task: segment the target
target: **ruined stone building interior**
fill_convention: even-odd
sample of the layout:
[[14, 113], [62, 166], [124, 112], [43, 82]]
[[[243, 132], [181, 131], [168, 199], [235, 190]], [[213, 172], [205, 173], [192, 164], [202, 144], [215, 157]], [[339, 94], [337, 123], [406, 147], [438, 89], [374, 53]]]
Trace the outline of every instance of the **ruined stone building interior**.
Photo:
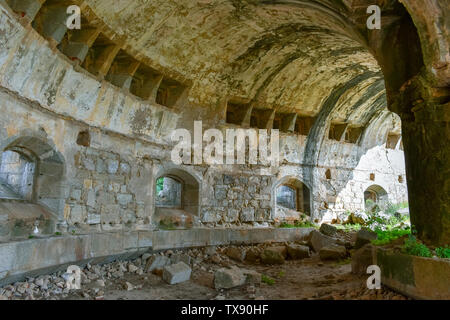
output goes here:
[[[439, 0], [0, 0], [0, 300], [115, 300], [120, 299], [279, 300], [371, 300], [450, 299], [450, 52], [450, 1]], [[228, 132], [254, 132], [260, 147], [266, 138], [270, 161], [250, 162], [250, 134], [245, 148], [232, 153], [233, 161], [243, 155], [244, 163], [221, 162], [227, 145], [236, 141]], [[367, 284], [369, 265], [380, 271], [381, 284], [374, 289]], [[208, 163], [204, 155], [213, 142], [219, 145], [212, 153], [220, 162]], [[189, 144], [189, 149], [173, 152], [180, 140]], [[174, 133], [182, 132], [184, 139], [174, 140]], [[174, 161], [174, 154], [183, 155], [183, 162]], [[261, 160], [261, 148], [254, 153]], [[213, 132], [213, 140], [204, 132]]]

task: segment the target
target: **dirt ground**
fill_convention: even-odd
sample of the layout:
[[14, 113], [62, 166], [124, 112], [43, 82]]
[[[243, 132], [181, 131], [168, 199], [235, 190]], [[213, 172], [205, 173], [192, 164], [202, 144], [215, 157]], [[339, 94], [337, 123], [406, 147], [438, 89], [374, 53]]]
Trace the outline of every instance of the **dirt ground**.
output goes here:
[[[361, 277], [351, 274], [350, 260], [339, 262], [322, 262], [317, 255], [307, 259], [286, 261], [284, 265], [255, 265], [244, 263], [233, 263], [237, 266], [256, 271], [275, 280], [273, 284], [262, 283], [258, 286], [248, 285], [226, 290], [215, 290], [213, 284], [214, 274], [208, 271], [214, 268], [213, 264], [204, 264], [202, 268], [194, 269], [190, 281], [174, 285], [170, 285], [163, 281], [160, 275], [149, 273], [141, 275], [126, 273], [121, 279], [105, 280], [105, 287], [100, 289], [105, 293], [98, 299], [105, 300], [153, 300], [180, 299], [207, 300], [211, 299], [228, 300], [264, 299], [269, 300], [319, 300], [326, 299], [331, 300], [352, 299], [373, 300], [405, 300], [405, 297], [386, 288], [378, 290], [369, 290], [366, 286], [367, 277]], [[94, 299], [99, 289], [95, 288], [88, 290], [89, 284], [84, 287], [82, 292], [73, 292], [63, 299]], [[127, 291], [126, 286], [126, 281], [139, 288]], [[86, 297], [86, 292], [92, 293]]]

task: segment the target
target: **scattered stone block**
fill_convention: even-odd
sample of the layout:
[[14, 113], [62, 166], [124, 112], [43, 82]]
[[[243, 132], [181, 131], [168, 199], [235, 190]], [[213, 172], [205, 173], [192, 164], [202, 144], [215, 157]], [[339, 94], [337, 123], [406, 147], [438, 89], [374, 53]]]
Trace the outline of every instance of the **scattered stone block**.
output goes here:
[[129, 282], [126, 282], [125, 285], [126, 286], [124, 286], [127, 291], [131, 291], [135, 288], [134, 285]]
[[356, 240], [354, 248], [357, 249], [358, 249], [369, 243], [371, 243], [372, 240], [376, 240], [377, 238], [377, 234], [374, 232], [370, 230], [366, 229], [362, 229], [358, 231], [356, 235]]
[[365, 275], [367, 272], [367, 267], [374, 264], [373, 262], [372, 249], [373, 249], [372, 245], [368, 244], [366, 244], [366, 245], [361, 248], [360, 248], [353, 253], [352, 258], [351, 267], [352, 265], [352, 273], [360, 275]]
[[337, 231], [337, 229], [336, 227], [329, 224], [323, 223], [320, 227], [319, 231], [323, 234], [327, 236], [334, 237]]
[[336, 243], [336, 239], [333, 238], [325, 235], [314, 229], [311, 233], [310, 240], [309, 238], [308, 244], [315, 252], [319, 252], [322, 247], [328, 246], [332, 245]]
[[234, 260], [242, 262], [245, 260], [246, 252], [246, 251], [240, 248], [234, 247], [228, 247], [225, 252], [226, 255], [230, 258]]
[[186, 263], [182, 262], [178, 262], [178, 263], [167, 266], [164, 267], [163, 272], [162, 278], [168, 283], [171, 284], [175, 284], [184, 282], [189, 280], [191, 275], [192, 270], [191, 269]]
[[214, 253], [215, 255], [217, 250], [216, 246], [209, 246], [205, 248], [205, 254], [209, 255], [210, 256], [214, 255]]
[[346, 258], [347, 254], [347, 251], [345, 247], [337, 245], [329, 245], [331, 246], [326, 246], [321, 248], [319, 252], [319, 255], [321, 260], [337, 260]]
[[170, 264], [170, 259], [166, 256], [159, 255], [155, 255], [148, 259], [147, 262], [145, 269], [146, 272], [152, 272], [156, 269], [161, 269]]
[[175, 264], [179, 262], [183, 262], [189, 266], [192, 264], [191, 258], [189, 255], [180, 253], [182, 254], [175, 254], [170, 257], [170, 260], [172, 264]]
[[295, 244], [291, 244], [287, 246], [287, 248], [288, 256], [292, 259], [300, 259], [309, 258], [310, 256], [310, 248], [307, 246]]
[[253, 263], [258, 262], [256, 261], [260, 259], [260, 251], [255, 248], [253, 248], [246, 251], [246, 255], [245, 260], [251, 263]]
[[287, 251], [286, 247], [270, 247], [265, 249], [261, 255], [261, 259], [262, 263], [267, 264], [283, 264], [287, 255]]
[[245, 269], [241, 269], [243, 273], [246, 278], [245, 283], [247, 284], [256, 285], [261, 285], [262, 275], [256, 271], [252, 270]]
[[227, 289], [243, 285], [246, 281], [246, 277], [240, 269], [236, 267], [230, 268], [222, 268], [216, 271], [214, 277], [214, 287], [217, 289]]

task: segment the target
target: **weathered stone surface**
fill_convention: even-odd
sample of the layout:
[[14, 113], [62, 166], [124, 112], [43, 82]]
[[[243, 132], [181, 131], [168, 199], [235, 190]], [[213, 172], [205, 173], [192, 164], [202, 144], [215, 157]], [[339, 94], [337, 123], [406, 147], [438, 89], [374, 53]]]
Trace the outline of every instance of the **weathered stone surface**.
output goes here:
[[289, 258], [294, 259], [302, 259], [310, 257], [310, 248], [307, 246], [295, 244], [291, 244], [287, 245], [287, 251]]
[[246, 277], [240, 269], [235, 267], [229, 269], [227, 268], [222, 268], [216, 271], [214, 275], [214, 285], [216, 289], [227, 289], [243, 285], [246, 281]]
[[337, 228], [329, 224], [324, 223], [320, 226], [320, 230], [319, 231], [323, 234], [327, 236], [333, 237], [336, 233], [337, 232]]
[[170, 258], [169, 258], [166, 256], [159, 255], [155, 255], [148, 259], [145, 269], [146, 272], [152, 272], [156, 269], [163, 269], [165, 266], [170, 264]]
[[255, 248], [252, 248], [246, 251], [246, 255], [245, 260], [249, 262], [254, 263], [258, 260], [260, 259], [260, 254], [261, 254], [260, 250], [259, 250]]
[[356, 235], [356, 240], [354, 248], [357, 249], [358, 249], [365, 245], [366, 244], [371, 243], [372, 240], [376, 240], [377, 238], [377, 234], [374, 232], [370, 230], [366, 229], [362, 229], [358, 231]]
[[308, 244], [315, 252], [319, 252], [322, 247], [331, 245], [336, 243], [336, 239], [329, 237], [325, 235], [314, 229], [311, 233], [310, 238], [308, 242]]
[[262, 253], [260, 257], [261, 258], [261, 262], [265, 264], [283, 264], [287, 255], [287, 251], [286, 247], [282, 246], [283, 247], [279, 246], [280, 247], [270, 247], [265, 249]]
[[352, 260], [351, 264], [352, 268], [352, 273], [362, 275], [367, 274], [367, 267], [371, 265], [373, 265], [373, 258], [372, 253], [373, 249], [372, 245], [368, 244], [367, 244], [352, 253]]
[[179, 262], [183, 262], [189, 266], [190, 266], [192, 262], [191, 263], [191, 258], [189, 255], [180, 253], [182, 254], [175, 254], [170, 257], [170, 262], [173, 264], [175, 264]]
[[245, 249], [243, 249], [235, 247], [228, 247], [225, 252], [226, 255], [232, 259], [236, 260], [241, 262], [245, 260], [246, 254], [246, 253]]
[[170, 284], [175, 284], [187, 281], [190, 279], [191, 273], [191, 269], [188, 265], [183, 262], [178, 262], [178, 263], [167, 266], [164, 267], [162, 276], [165, 281]]
[[[281, 164], [275, 168], [242, 166], [224, 169], [202, 166], [188, 166], [177, 172], [180, 178], [186, 177], [184, 169], [197, 178], [202, 187], [200, 195], [192, 195], [191, 183], [186, 189], [190, 210], [209, 227], [224, 224], [228, 227], [254, 221], [271, 222], [275, 180], [291, 175], [311, 184], [310, 204], [300, 203], [305, 208], [314, 208], [310, 218], [333, 218], [343, 211], [364, 210], [364, 191], [370, 184], [382, 185], [397, 202], [406, 200], [406, 183], [399, 181], [398, 176], [404, 176], [403, 152], [399, 149], [386, 150], [382, 135], [400, 132], [400, 121], [385, 109], [385, 84], [392, 107], [403, 117], [403, 139], [408, 158], [412, 216], [420, 236], [434, 243], [449, 243], [449, 224], [445, 218], [449, 201], [447, 192], [448, 136], [443, 128], [448, 121], [445, 104], [428, 101], [427, 95], [446, 102], [446, 95], [440, 92], [448, 86], [448, 44], [441, 6], [431, 0], [422, 6], [406, 0], [394, 9], [385, 0], [382, 10], [393, 10], [393, 15], [409, 19], [393, 19], [394, 25], [377, 41], [369, 41], [371, 46], [378, 44], [398, 50], [407, 45], [400, 41], [391, 47], [389, 30], [416, 30], [404, 51], [370, 49], [355, 40], [359, 36], [345, 34], [347, 30], [360, 31], [355, 21], [364, 16], [350, 0], [339, 6], [327, 0], [331, 10], [317, 10], [315, 6], [284, 8], [284, 4], [249, 2], [242, 7], [228, 1], [213, 4], [202, 12], [209, 19], [199, 19], [173, 3], [141, 5], [141, 10], [111, 8], [98, 1], [86, 1], [94, 9], [91, 18], [105, 27], [104, 33], [113, 43], [122, 36], [134, 58], [147, 56], [151, 62], [138, 61], [163, 76], [161, 89], [165, 89], [166, 79], [185, 95], [176, 111], [163, 107], [158, 85], [146, 91], [154, 95], [141, 98], [134, 87], [119, 88], [98, 80], [108, 73], [115, 54], [96, 77], [82, 72], [55, 52], [55, 43], [51, 44], [34, 29], [27, 27], [5, 5], [25, 1], [3, 1], [0, 7], [0, 79], [1, 93], [0, 143], [2, 147], [23, 147], [40, 159], [38, 200], [53, 209], [63, 228], [68, 223], [70, 232], [93, 231], [149, 230], [153, 215], [154, 178], [169, 161], [170, 146], [166, 137], [177, 125], [190, 123], [197, 114], [212, 124], [226, 122], [227, 102], [233, 95], [244, 101], [258, 101], [258, 107], [251, 111], [240, 123], [260, 126], [259, 107], [290, 113], [288, 119], [279, 113], [281, 127], [287, 131], [298, 130], [302, 132], [281, 135]], [[191, 237], [166, 243], [155, 241], [155, 245], [189, 245], [209, 242], [219, 244], [229, 241], [220, 229], [214, 229], [214, 236]], [[159, 41], [159, 19], [147, 19], [147, 28], [139, 28], [142, 22], [136, 12], [149, 12], [156, 17], [166, 17], [166, 10], [172, 12], [163, 22], [180, 28], [169, 28], [164, 41]], [[114, 245], [92, 243], [100, 248], [92, 256], [115, 254], [134, 246], [130, 242], [111, 241]], [[292, 36], [310, 30], [322, 30], [319, 41], [325, 50], [312, 50], [307, 58], [298, 54], [303, 49], [316, 48], [314, 37]], [[341, 124], [340, 142], [328, 131], [329, 123], [336, 119], [351, 119], [352, 124]], [[293, 119], [304, 113], [315, 117], [320, 114], [313, 126], [304, 126], [305, 118], [295, 127]], [[89, 251], [72, 244], [67, 250], [72, 262]], [[80, 131], [91, 132], [89, 143], [75, 144]], [[343, 29], [335, 23], [334, 8], [350, 26]], [[421, 69], [438, 88], [433, 88], [419, 76], [409, 81]], [[0, 227], [0, 236], [10, 238], [9, 225]], [[2, 273], [21, 266], [8, 260]], [[355, 147], [359, 137], [354, 126], [368, 128]], [[181, 54], [179, 49], [190, 41], [195, 43]], [[430, 181], [428, 192], [421, 192], [423, 181]], [[264, 127], [272, 128], [274, 120], [265, 118]], [[326, 30], [335, 30], [339, 29], [338, 38], [330, 36]], [[386, 78], [384, 82], [377, 61], [383, 64]], [[188, 38], [179, 30], [197, 30]], [[398, 69], [385, 62], [398, 60]], [[211, 29], [210, 21], [220, 21], [219, 25]], [[41, 260], [33, 264], [48, 268]], [[227, 40], [227, 50], [223, 51], [223, 39]], [[271, 50], [274, 44], [284, 50]], [[367, 36], [365, 26], [361, 39]], [[152, 240], [146, 237], [147, 248]], [[136, 44], [135, 39], [147, 39]]]
[[329, 246], [325, 246], [320, 249], [319, 254], [320, 258], [323, 260], [337, 260], [346, 258], [347, 254], [347, 251], [345, 247], [336, 245], [331, 245]]
[[242, 272], [246, 278], [245, 283], [248, 284], [255, 285], [259, 285], [261, 282], [262, 276], [259, 272], [252, 270], [245, 269], [241, 269]]

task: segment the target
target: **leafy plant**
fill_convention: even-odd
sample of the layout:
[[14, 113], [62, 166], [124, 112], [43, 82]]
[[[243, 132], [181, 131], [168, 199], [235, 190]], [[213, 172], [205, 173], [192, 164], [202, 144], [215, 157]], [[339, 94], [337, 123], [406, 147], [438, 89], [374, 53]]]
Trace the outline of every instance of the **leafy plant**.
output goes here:
[[377, 234], [377, 239], [371, 242], [375, 245], [384, 245], [404, 236], [407, 235], [411, 234], [411, 230], [409, 228], [405, 229], [397, 229], [399, 228], [388, 230], [381, 230], [380, 228], [376, 228], [375, 231]]
[[340, 230], [343, 230], [347, 232], [355, 231], [359, 231], [361, 229], [361, 225], [359, 224], [346, 224], [344, 225], [335, 225], [336, 228]]
[[275, 284], [275, 280], [272, 278], [263, 274], [261, 278], [261, 280], [264, 284], [265, 283], [269, 285], [271, 285]]
[[311, 228], [309, 227], [317, 228], [317, 225], [309, 221], [297, 221], [293, 224], [291, 224], [284, 222], [282, 222], [279, 227], [282, 228]]
[[286, 271], [282, 270], [278, 273], [277, 277], [280, 278], [284, 277], [285, 276], [285, 272]]
[[162, 178], [157, 179], [156, 184], [156, 193], [159, 194], [159, 192], [163, 190], [164, 181], [164, 177], [160, 177]]
[[450, 249], [447, 244], [445, 247], [439, 247], [435, 249], [436, 254], [439, 258], [443, 258], [450, 259]]
[[431, 251], [426, 245], [421, 243], [417, 241], [416, 237], [412, 235], [410, 235], [405, 241], [403, 248], [404, 253], [405, 253], [416, 256], [425, 257], [432, 257], [432, 255]]

